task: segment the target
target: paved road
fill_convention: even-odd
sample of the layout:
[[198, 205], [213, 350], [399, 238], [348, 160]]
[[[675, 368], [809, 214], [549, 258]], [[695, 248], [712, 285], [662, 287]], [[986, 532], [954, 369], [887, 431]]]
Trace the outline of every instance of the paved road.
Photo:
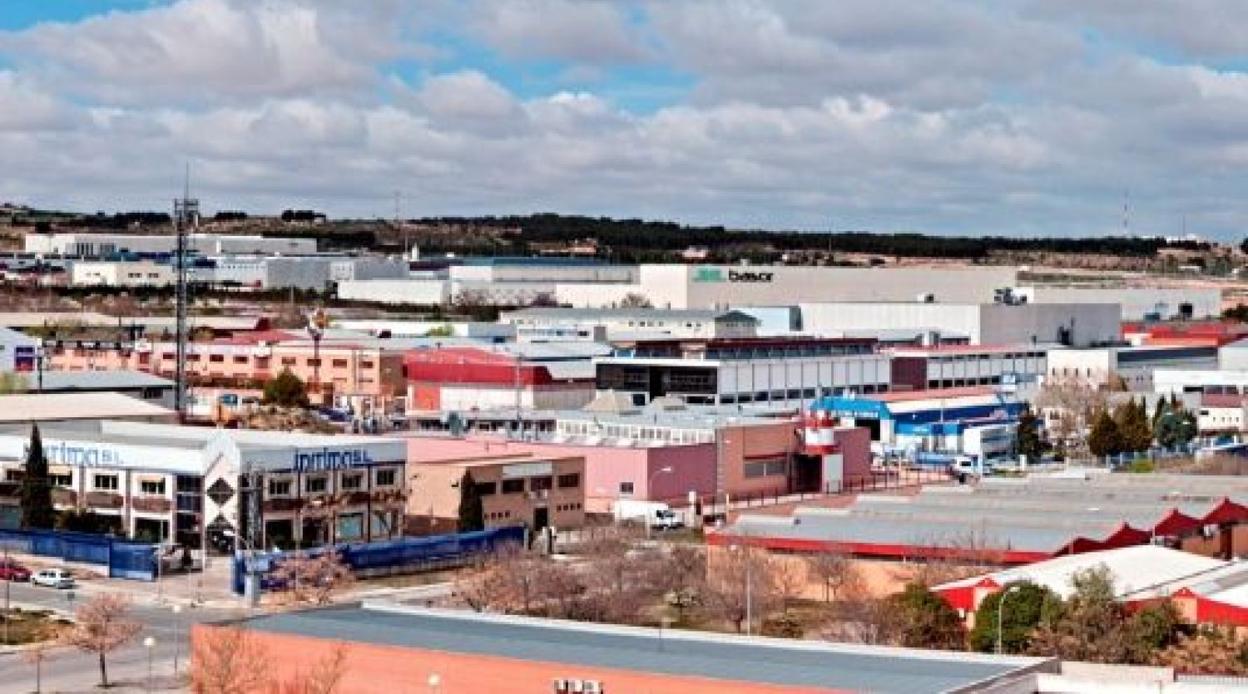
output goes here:
[[[180, 689], [173, 679], [175, 654], [178, 659], [179, 672], [185, 676], [190, 623], [213, 621], [244, 615], [239, 609], [190, 608], [183, 603], [182, 613], [175, 616], [171, 605], [136, 604], [132, 609], [134, 617], [144, 625], [144, 630], [134, 643], [110, 655], [108, 662], [110, 679], [127, 685], [109, 691], [136, 692], [147, 690], [148, 655], [142, 641], [148, 635], [157, 641], [151, 652], [154, 691], [170, 691]], [[94, 656], [72, 649], [56, 648], [43, 664], [43, 692], [90, 692], [98, 681], [98, 662]], [[79, 602], [101, 589], [88, 585], [73, 592], [73, 601], [69, 600], [70, 592], [17, 583], [9, 584], [11, 601], [15, 606], [48, 608], [63, 611], [72, 611], [74, 602]], [[24, 661], [19, 654], [0, 654], [0, 692], [34, 692], [34, 667]], [[5, 598], [0, 584], [0, 603]]]

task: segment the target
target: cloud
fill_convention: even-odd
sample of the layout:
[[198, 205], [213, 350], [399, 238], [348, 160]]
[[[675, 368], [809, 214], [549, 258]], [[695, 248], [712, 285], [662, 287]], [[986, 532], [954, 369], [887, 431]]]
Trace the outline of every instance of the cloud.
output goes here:
[[[85, 209], [164, 208], [186, 159], [193, 160], [197, 191], [208, 206], [273, 211], [298, 204], [342, 215], [389, 216], [396, 188], [409, 214], [479, 214], [542, 211], [640, 216], [744, 226], [1025, 234], [1097, 233], [1117, 229], [1124, 189], [1131, 189], [1135, 230], [1174, 233], [1186, 217], [1189, 230], [1232, 238], [1248, 227], [1248, 207], [1239, 188], [1248, 153], [1248, 76], [1233, 67], [1238, 39], [1215, 4], [1192, 21], [1218, 36], [1186, 37], [1187, 29], [1165, 31], [1165, 13], [1151, 5], [1144, 14], [1029, 2], [746, 0], [622, 3], [482, 0], [472, 4], [392, 1], [346, 5], [325, 0], [184, 0], [169, 6], [106, 14], [76, 23], [44, 24], [0, 37], [0, 140], [9, 176], [0, 197]], [[651, 107], [631, 108], [621, 91], [650, 87], [666, 95]], [[575, 75], [574, 88], [549, 75]]]

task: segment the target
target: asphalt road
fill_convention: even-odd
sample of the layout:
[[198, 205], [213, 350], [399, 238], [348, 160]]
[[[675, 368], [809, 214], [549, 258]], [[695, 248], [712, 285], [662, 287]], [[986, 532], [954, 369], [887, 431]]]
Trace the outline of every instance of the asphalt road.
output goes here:
[[[148, 636], [156, 640], [151, 652], [152, 674], [152, 691], [181, 691], [181, 686], [174, 679], [174, 658], [178, 659], [178, 672], [184, 677], [187, 669], [190, 625], [197, 622], [221, 620], [245, 615], [241, 610], [233, 610], [183, 606], [181, 614], [175, 614], [171, 605], [135, 604], [132, 608], [133, 617], [145, 627], [131, 644], [109, 655], [108, 664], [110, 680], [126, 685], [109, 691], [131, 692], [148, 691], [148, 652], [142, 641]], [[43, 692], [94, 692], [99, 679], [97, 658], [93, 655], [59, 646], [49, 653], [43, 665]], [[18, 583], [9, 583], [9, 597], [13, 605], [26, 608], [40, 607], [71, 613], [74, 604], [102, 590], [98, 587], [86, 586], [72, 592]], [[30, 692], [35, 690], [35, 668], [16, 653], [0, 654], [0, 692]], [[0, 604], [4, 599], [4, 583], [0, 583]]]

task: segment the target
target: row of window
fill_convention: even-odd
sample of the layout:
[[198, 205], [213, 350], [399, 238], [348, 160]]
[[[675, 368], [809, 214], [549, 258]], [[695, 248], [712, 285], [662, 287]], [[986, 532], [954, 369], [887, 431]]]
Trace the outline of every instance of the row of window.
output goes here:
[[[268, 478], [267, 485], [268, 497], [286, 497], [292, 495], [294, 480], [289, 477]], [[364, 472], [340, 473], [338, 485], [339, 491], [358, 491], [364, 488]], [[303, 480], [304, 493], [311, 494], [324, 493], [328, 491], [329, 483], [329, 474], [305, 476]], [[389, 487], [394, 486], [397, 480], [397, 471], [393, 469], [383, 469], [375, 471], [375, 486], [382, 487]]]
[[[245, 355], [233, 355], [232, 363], [240, 365], [248, 365], [253, 357]], [[334, 368], [347, 368], [349, 364], [349, 359], [330, 359], [330, 365]], [[297, 366], [299, 360], [295, 357], [282, 357], [280, 361], [282, 366]], [[209, 354], [207, 361], [211, 363], [225, 363], [225, 355], [219, 354]], [[310, 357], [304, 360], [307, 367], [321, 367], [321, 359]], [[201, 355], [190, 352], [187, 356], [187, 361], [193, 363], [201, 361]], [[366, 370], [373, 368], [374, 362], [365, 360], [359, 362], [359, 368]], [[257, 366], [267, 367], [268, 357], [256, 357]], [[175, 360], [175, 353], [164, 353], [161, 358], [169, 360]]]
[[[559, 489], [576, 488], [580, 486], [580, 473], [566, 473], [554, 478], [547, 476], [527, 478], [529, 491], [544, 491], [552, 489], [552, 483], [557, 483]], [[500, 483], [490, 482], [480, 482], [474, 485], [479, 496], [489, 496], [497, 493], [501, 490], [501, 494], [513, 494], [526, 492], [526, 478], [517, 478], [515, 479], [504, 479]]]
[[[96, 473], [91, 476], [91, 487], [93, 491], [120, 491], [120, 478], [119, 474]], [[139, 493], [146, 495], [164, 495], [166, 490], [166, 483], [164, 479], [158, 480], [141, 480], [139, 486]], [[73, 472], [68, 473], [52, 473], [48, 475], [49, 484], [54, 487], [73, 488]], [[4, 474], [7, 482], [20, 482], [25, 474], [21, 469], [7, 469]]]
[[578, 510], [582, 509], [582, 504], [578, 502], [574, 503], [556, 505], [556, 512], [566, 512]]
[[772, 476], [786, 475], [788, 470], [787, 460], [783, 458], [744, 463], [744, 478], [749, 479]]

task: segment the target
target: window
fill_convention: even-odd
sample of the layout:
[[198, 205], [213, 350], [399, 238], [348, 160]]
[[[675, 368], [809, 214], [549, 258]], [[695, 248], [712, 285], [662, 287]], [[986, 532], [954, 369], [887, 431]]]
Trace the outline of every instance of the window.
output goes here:
[[314, 477], [310, 477], [305, 479], [305, 491], [308, 493], [323, 493], [327, 491], [328, 485], [328, 478], [325, 476], [318, 476]]
[[391, 486], [395, 484], [397, 475], [395, 469], [384, 469], [376, 471], [376, 484], [379, 486]]
[[5, 481], [10, 482], [20, 482], [24, 476], [24, 471], [19, 469], [10, 469], [5, 471]]
[[291, 480], [287, 479], [270, 479], [268, 482], [268, 495], [276, 497], [285, 496], [290, 496], [291, 492], [292, 484]]
[[744, 475], [747, 479], [752, 478], [771, 476], [783, 475], [787, 473], [787, 461], [783, 458], [774, 459], [747, 463], [744, 466]]
[[348, 365], [348, 359], [333, 359], [331, 363], [333, 368], [346, 368]]
[[72, 487], [73, 483], [73, 477], [72, 473], [59, 474], [53, 473], [48, 476], [51, 486]]
[[343, 490], [353, 491], [361, 489], [363, 482], [363, 475], [359, 473], [355, 473], [351, 474], [346, 474], [341, 477], [340, 485]]
[[619, 487], [619, 493], [622, 495], [632, 495], [634, 492], [634, 482], [620, 482]]
[[233, 363], [236, 364], [244, 365], [248, 363], [248, 357], [244, 355], [237, 355], [233, 357]]
[[296, 359], [292, 357], [283, 357], [281, 360], [281, 364], [284, 366], [294, 366], [296, 363]]
[[579, 473], [560, 474], [557, 479], [558, 487], [561, 488], [575, 488], [580, 486], [580, 478]]
[[309, 367], [319, 367], [321, 364], [321, 360], [318, 358], [308, 358], [306, 361], [306, 365]]
[[115, 491], [119, 489], [119, 479], [117, 475], [113, 474], [95, 474], [93, 478], [93, 486], [95, 490], [110, 491]]
[[522, 493], [524, 490], [524, 479], [508, 479], [502, 481], [502, 494]]
[[156, 495], [164, 495], [166, 486], [164, 478], [160, 480], [145, 480], [140, 482], [140, 489], [143, 494]]
[[224, 361], [224, 355], [218, 354], [213, 354], [209, 356], [209, 361], [213, 363], [220, 363]]
[[374, 367], [374, 362], [365, 360], [360, 362], [360, 369], [370, 369]]
[[553, 484], [553, 479], [549, 476], [542, 477], [538, 477], [530, 478], [530, 489], [533, 491], [542, 491], [551, 489]]
[[478, 496], [488, 496], [496, 494], [496, 482], [481, 482], [475, 484], [475, 489]]

